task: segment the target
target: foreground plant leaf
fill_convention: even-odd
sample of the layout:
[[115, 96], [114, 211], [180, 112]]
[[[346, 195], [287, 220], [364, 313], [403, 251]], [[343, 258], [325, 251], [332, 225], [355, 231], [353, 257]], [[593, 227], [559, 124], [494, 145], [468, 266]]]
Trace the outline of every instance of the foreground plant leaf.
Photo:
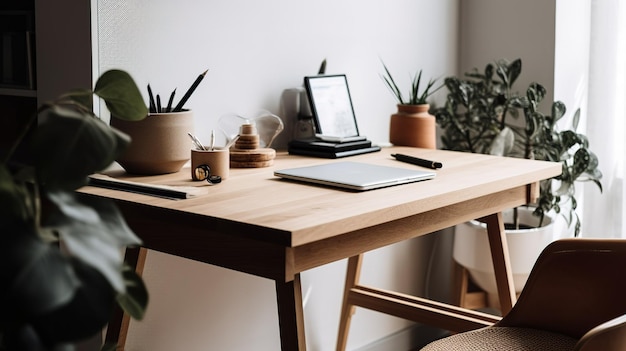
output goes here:
[[49, 199], [58, 207], [59, 212], [51, 215], [47, 224], [56, 228], [59, 232], [62, 241], [71, 255], [92, 266], [105, 276], [111, 285], [117, 292], [122, 293], [126, 292], [124, 281], [121, 272], [123, 259], [121, 253], [121, 249], [127, 246], [140, 244], [141, 240], [134, 234], [126, 224], [121, 214], [111, 201], [79, 194], [62, 192], [54, 192], [49, 194]]
[[67, 303], [80, 285], [79, 281], [68, 261], [60, 252], [58, 248], [42, 241], [32, 227], [21, 225], [2, 228], [11, 235], [1, 235], [0, 240], [0, 306], [0, 310], [9, 312], [0, 316], [0, 320], [6, 318], [10, 320], [17, 317], [26, 318], [47, 313]]
[[34, 217], [30, 196], [24, 185], [14, 181], [13, 176], [5, 165], [0, 164], [0, 207], [2, 210], [0, 213], [0, 226], [5, 228], [15, 222], [25, 223], [32, 220]]
[[49, 189], [74, 190], [86, 184], [88, 175], [102, 170], [109, 166], [129, 143], [131, 139], [126, 135], [113, 129], [99, 119], [84, 115], [77, 111], [70, 108], [59, 106], [54, 106], [43, 115], [35, 136], [33, 152], [36, 158], [37, 173], [41, 182]]
[[143, 98], [137, 86], [129, 74], [120, 70], [110, 70], [101, 75], [95, 86], [94, 93], [104, 100], [107, 107], [113, 116], [122, 119], [130, 121], [139, 121], [147, 116], [148, 110], [143, 100]]
[[106, 278], [94, 268], [76, 259], [68, 259], [80, 282], [80, 286], [76, 290], [69, 302], [60, 306], [56, 309], [33, 319], [32, 324], [40, 337], [47, 345], [57, 345], [87, 338], [101, 331], [108, 321], [115, 301], [113, 292]]
[[131, 316], [137, 320], [142, 320], [144, 316], [149, 299], [147, 290], [143, 281], [130, 266], [124, 265], [122, 272], [126, 288], [126, 293], [120, 294], [117, 295], [117, 301], [121, 308]]

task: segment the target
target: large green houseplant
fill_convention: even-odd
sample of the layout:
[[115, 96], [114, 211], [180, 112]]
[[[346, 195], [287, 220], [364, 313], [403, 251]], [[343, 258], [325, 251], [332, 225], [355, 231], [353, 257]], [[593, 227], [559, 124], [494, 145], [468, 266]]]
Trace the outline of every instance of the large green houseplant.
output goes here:
[[[448, 95], [444, 106], [435, 110], [435, 114], [441, 130], [441, 139], [444, 149], [558, 162], [562, 164], [562, 175], [540, 182], [539, 197], [535, 204], [503, 212], [515, 291], [520, 293], [538, 256], [545, 246], [555, 239], [571, 234], [560, 231], [561, 225], [555, 222], [556, 214], [561, 214], [576, 237], [580, 231], [580, 220], [576, 212], [575, 181], [592, 181], [601, 189], [601, 173], [598, 169], [598, 158], [590, 151], [587, 137], [576, 131], [581, 111], [577, 111], [571, 116], [571, 122], [566, 126], [566, 107], [561, 101], [552, 102], [548, 113], [541, 112], [540, 105], [546, 95], [546, 89], [540, 84], [532, 82], [522, 94], [513, 88], [522, 71], [522, 61], [518, 59], [510, 62], [503, 59], [487, 65], [482, 73], [475, 69], [462, 78], [452, 77], [445, 79]], [[474, 283], [487, 293], [487, 305], [497, 308], [496, 287], [485, 225], [475, 220], [457, 225], [453, 249], [453, 259], [468, 271]]]
[[[108, 321], [115, 301], [135, 318], [142, 318], [147, 302], [147, 292], [142, 281], [131, 268], [124, 265], [120, 250], [125, 246], [138, 245], [140, 241], [127, 226], [113, 203], [79, 194], [75, 191], [87, 183], [88, 175], [106, 169], [130, 142], [126, 135], [112, 128], [93, 113], [92, 103], [94, 94], [103, 99], [110, 111], [121, 119], [138, 120], [147, 116], [147, 108], [135, 83], [125, 71], [113, 70], [105, 73], [98, 79], [94, 89], [73, 91], [39, 108], [37, 115], [31, 117], [31, 125], [38, 122], [33, 138], [26, 138], [26, 129], [10, 150], [3, 150], [0, 168], [0, 274], [0, 350], [72, 350], [72, 342], [89, 337], [101, 331]], [[27, 141], [31, 144], [29, 162], [17, 162], [14, 155], [18, 145]]]
[[522, 69], [522, 60], [518, 59], [511, 62], [503, 60], [487, 64], [484, 72], [475, 71], [466, 74], [466, 78], [450, 77], [444, 80], [448, 91], [446, 104], [435, 112], [437, 122], [442, 130], [441, 141], [445, 149], [558, 162], [562, 163], [562, 175], [541, 182], [539, 199], [535, 205], [534, 214], [542, 219], [551, 212], [563, 215], [569, 225], [573, 224], [575, 237], [580, 233], [580, 219], [576, 212], [575, 181], [592, 181], [602, 191], [600, 180], [603, 175], [598, 168], [598, 157], [590, 150], [588, 140], [584, 134], [577, 132], [580, 110], [574, 113], [571, 124], [564, 128], [559, 122], [566, 113], [566, 105], [559, 101], [553, 102], [549, 114], [544, 114], [540, 109], [540, 105], [546, 94], [546, 90], [540, 83], [531, 83], [522, 95], [512, 88]]

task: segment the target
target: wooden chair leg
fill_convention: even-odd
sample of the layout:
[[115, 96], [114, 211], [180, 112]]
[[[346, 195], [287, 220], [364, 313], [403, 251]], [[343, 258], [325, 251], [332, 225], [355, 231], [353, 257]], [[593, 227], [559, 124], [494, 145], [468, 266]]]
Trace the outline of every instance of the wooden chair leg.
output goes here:
[[[124, 351], [130, 320], [130, 316], [123, 311], [119, 306], [116, 306], [108, 326], [105, 339], [105, 343], [113, 343], [117, 345], [117, 351]], [[134, 268], [138, 275], [142, 275], [147, 254], [147, 249], [141, 247], [139, 248], [127, 248], [125, 255], [125, 262], [129, 265]]]
[[468, 270], [456, 262], [454, 262], [454, 268], [453, 303], [460, 307], [471, 309], [478, 309], [488, 307], [487, 294], [471, 282]]
[[466, 299], [468, 291], [469, 285], [469, 274], [467, 270], [462, 266], [456, 262], [453, 262], [454, 275], [453, 294], [453, 303], [460, 307], [466, 307]]
[[360, 253], [359, 255], [348, 258], [348, 264], [347, 268], [345, 286], [339, 325], [338, 337], [336, 351], [344, 351], [346, 347], [351, 319], [356, 309], [356, 307], [350, 303], [349, 298], [351, 289], [357, 285], [359, 281], [360, 274], [363, 257]]

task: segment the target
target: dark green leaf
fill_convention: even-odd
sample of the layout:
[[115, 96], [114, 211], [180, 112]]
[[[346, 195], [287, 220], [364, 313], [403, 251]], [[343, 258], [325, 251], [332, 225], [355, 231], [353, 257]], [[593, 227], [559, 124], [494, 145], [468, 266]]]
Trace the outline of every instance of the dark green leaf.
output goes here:
[[539, 104], [543, 99], [547, 93], [545, 88], [540, 84], [539, 84], [535, 82], [530, 84], [527, 90], [527, 96], [530, 101], [534, 102], [535, 105]]
[[574, 155], [574, 159], [572, 167], [573, 179], [577, 179], [579, 175], [583, 174], [589, 166], [590, 160], [591, 159], [589, 153], [586, 149], [580, 148], [582, 149], [577, 150]]
[[519, 58], [515, 60], [508, 66], [508, 85], [509, 87], [513, 86], [513, 85], [521, 73], [522, 67], [522, 62]]
[[121, 308], [136, 320], [142, 320], [146, 310], [149, 298], [148, 293], [143, 281], [135, 272], [132, 268], [127, 265], [125, 265], [122, 271], [126, 288], [126, 294], [118, 294], [117, 301]]
[[578, 108], [575, 113], [572, 120], [572, 128], [575, 132], [577, 130], [580, 118], [580, 108]]
[[107, 281], [97, 270], [77, 260], [71, 260], [71, 264], [81, 283], [69, 302], [50, 312], [35, 318], [33, 324], [41, 338], [49, 344], [57, 344], [84, 339], [99, 333], [109, 320], [114, 303], [114, 293]]
[[473, 87], [469, 84], [467, 84], [455, 78], [446, 79], [445, 84], [451, 92], [453, 98], [464, 106], [469, 108], [469, 97], [472, 93]]
[[581, 223], [579, 218], [576, 214], [576, 223], [574, 231], [574, 236], [577, 237], [579, 236], [581, 227]]
[[383, 78], [386, 84], [396, 98], [396, 99], [399, 104], [403, 104], [405, 103], [401, 92], [399, 88], [393, 78], [393, 77], [388, 69], [385, 65], [383, 62], [383, 65], [386, 74]]
[[34, 327], [30, 324], [25, 323], [23, 324], [10, 327], [5, 330], [0, 329], [0, 351], [24, 350], [33, 351], [46, 351], [47, 349]]
[[568, 150], [569, 149], [573, 146], [581, 143], [581, 139], [579, 138], [577, 134], [570, 130], [567, 130], [560, 133], [560, 139], [563, 146], [564, 150]]
[[542, 118], [541, 114], [531, 114], [529, 115], [525, 115], [526, 120], [525, 129], [525, 133], [527, 140], [525, 141], [530, 142], [530, 138], [534, 137], [538, 132], [540, 128], [538, 127], [540, 126], [542, 122]]
[[500, 79], [506, 87], [510, 87], [509, 79], [508, 64], [505, 60], [501, 60], [497, 63], [496, 68], [496, 73]]
[[108, 280], [110, 285], [117, 291], [121, 293], [125, 292], [125, 286], [120, 273], [123, 261], [121, 249], [130, 245], [137, 245], [141, 242], [126, 224], [119, 210], [108, 200], [72, 193], [59, 192], [49, 194], [50, 200], [58, 207], [60, 212], [51, 215], [48, 224], [57, 228], [65, 245], [70, 253], [75, 257], [95, 268]]
[[493, 80], [492, 79], [494, 72], [494, 68], [493, 64], [487, 64], [485, 68], [485, 79], [489, 80]]
[[552, 112], [553, 124], [557, 122], [559, 119], [563, 117], [566, 111], [566, 107], [564, 103], [560, 101], [557, 101], [553, 103], [552, 108]]
[[4, 227], [2, 232], [11, 234], [1, 236], [0, 257], [0, 310], [7, 311], [12, 311], [23, 318], [27, 318], [49, 312], [68, 302], [80, 284], [68, 261], [60, 253], [58, 249], [42, 241], [32, 227], [24, 225]]
[[143, 119], [147, 116], [148, 111], [139, 89], [129, 74], [120, 70], [111, 70], [102, 74], [96, 83], [94, 93], [104, 100], [107, 107], [113, 116], [124, 120], [135, 121]]
[[600, 179], [602, 175], [597, 168], [599, 165], [599, 161], [597, 155], [594, 153], [588, 150], [589, 156], [589, 162], [588, 166], [586, 170], [588, 172], [598, 171], [598, 174], [595, 175]]
[[44, 185], [50, 189], [74, 190], [86, 183], [87, 176], [104, 169], [110, 165], [130, 141], [129, 137], [111, 128], [99, 119], [84, 115], [70, 108], [59, 106], [54, 106], [46, 111], [42, 116], [34, 138], [34, 155], [36, 155], [38, 176]]
[[0, 225], [4, 228], [14, 222], [28, 223], [34, 219], [35, 214], [34, 206], [29, 193], [24, 184], [16, 183], [13, 178], [13, 176], [4, 164], [0, 164], [0, 207], [2, 210], [0, 213]]

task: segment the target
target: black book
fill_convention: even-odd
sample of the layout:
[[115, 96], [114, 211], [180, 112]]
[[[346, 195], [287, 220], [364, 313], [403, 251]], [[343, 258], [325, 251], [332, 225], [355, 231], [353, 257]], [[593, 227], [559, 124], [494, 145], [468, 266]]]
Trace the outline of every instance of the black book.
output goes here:
[[297, 155], [316, 157], [333, 159], [340, 158], [362, 154], [376, 152], [382, 149], [378, 146], [371, 146], [369, 147], [337, 152], [333, 151], [312, 150], [310, 149], [303, 149], [291, 147], [288, 150], [290, 154]]
[[330, 152], [335, 153], [348, 151], [362, 149], [371, 147], [371, 141], [367, 140], [348, 142], [338, 143], [325, 141], [321, 141], [316, 139], [317, 140], [294, 140], [290, 141], [288, 145], [289, 149], [297, 149], [315, 151]]

